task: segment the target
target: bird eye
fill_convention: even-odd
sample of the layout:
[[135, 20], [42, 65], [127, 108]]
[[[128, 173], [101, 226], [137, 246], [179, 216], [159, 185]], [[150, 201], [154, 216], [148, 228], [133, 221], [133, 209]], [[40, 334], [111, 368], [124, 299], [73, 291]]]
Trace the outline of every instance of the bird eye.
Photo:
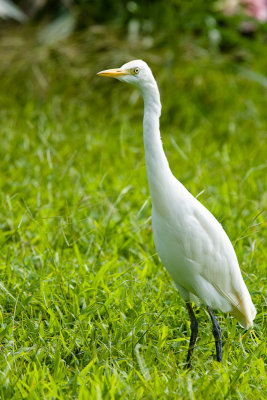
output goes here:
[[138, 68], [137, 66], [134, 70], [134, 74], [138, 74], [140, 70], [139, 66]]

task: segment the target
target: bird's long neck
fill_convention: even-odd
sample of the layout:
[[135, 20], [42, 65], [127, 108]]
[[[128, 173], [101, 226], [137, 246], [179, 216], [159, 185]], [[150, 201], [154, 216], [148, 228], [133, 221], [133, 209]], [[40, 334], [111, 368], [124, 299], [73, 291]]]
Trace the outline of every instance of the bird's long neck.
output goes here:
[[148, 84], [142, 91], [144, 102], [143, 134], [147, 173], [150, 190], [152, 201], [152, 205], [156, 207], [164, 202], [163, 196], [165, 196], [168, 191], [168, 183], [172, 174], [170, 170], [168, 162], [164, 152], [160, 135], [159, 122], [161, 111], [160, 94], [156, 83], [155, 81]]

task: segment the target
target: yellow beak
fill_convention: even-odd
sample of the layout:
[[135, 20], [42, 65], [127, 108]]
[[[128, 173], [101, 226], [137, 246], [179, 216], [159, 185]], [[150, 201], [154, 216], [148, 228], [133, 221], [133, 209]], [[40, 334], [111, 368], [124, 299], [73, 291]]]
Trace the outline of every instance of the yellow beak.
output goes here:
[[99, 76], [110, 77], [114, 77], [114, 78], [125, 75], [129, 75], [130, 73], [129, 71], [119, 68], [115, 69], [110, 69], [98, 72], [97, 75]]

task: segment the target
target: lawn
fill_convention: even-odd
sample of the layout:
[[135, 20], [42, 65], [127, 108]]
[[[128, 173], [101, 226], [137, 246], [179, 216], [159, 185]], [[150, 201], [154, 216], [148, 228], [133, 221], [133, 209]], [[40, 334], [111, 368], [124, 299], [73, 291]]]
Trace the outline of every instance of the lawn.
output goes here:
[[[265, 370], [267, 326], [266, 321], [266, 288], [267, 122], [266, 113], [267, 63], [265, 42], [240, 37], [240, 41], [227, 52], [221, 52], [208, 42], [188, 35], [162, 46], [160, 39], [149, 47], [146, 40], [130, 44], [114, 29], [96, 27], [83, 34], [78, 34], [55, 45], [39, 43], [36, 30], [20, 28], [1, 36], [0, 155], [1, 180], [0, 237], [1, 243], [0, 280], [1, 312], [0, 399], [209, 399], [265, 399], [267, 395]], [[142, 58], [150, 64], [160, 87], [162, 104], [161, 132], [165, 150], [174, 174], [222, 223], [235, 248], [243, 275], [257, 310], [253, 331], [244, 331], [230, 315], [216, 311], [223, 333], [223, 363], [217, 364], [210, 320], [204, 307], [198, 309], [199, 335], [190, 371], [184, 368], [190, 333], [190, 324], [185, 305], [155, 252], [151, 227], [151, 206], [146, 174], [142, 136], [142, 99], [135, 89], [112, 80], [98, 78], [94, 75], [101, 69], [117, 67], [133, 58]]]

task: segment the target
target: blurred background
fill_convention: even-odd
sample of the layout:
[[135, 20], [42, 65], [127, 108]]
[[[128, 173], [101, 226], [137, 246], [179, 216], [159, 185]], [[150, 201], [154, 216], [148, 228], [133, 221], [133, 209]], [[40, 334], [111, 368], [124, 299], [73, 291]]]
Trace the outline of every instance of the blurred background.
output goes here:
[[[166, 154], [172, 158], [178, 151], [185, 162], [173, 170], [190, 186], [192, 177], [213, 169], [214, 156], [222, 163], [230, 156], [233, 163], [237, 154], [251, 154], [246, 161], [246, 168], [255, 168], [255, 163], [263, 157], [264, 148], [261, 144], [266, 141], [265, 102], [267, 83], [266, 71], [267, 13], [266, 0], [195, 0], [191, 1], [173, 0], [168, 1], [78, 0], [26, 0], [22, 1], [0, 0], [0, 66], [1, 86], [0, 107], [2, 146], [4, 169], [14, 167], [13, 163], [8, 163], [11, 142], [15, 154], [26, 155], [25, 150], [35, 152], [40, 142], [69, 158], [75, 148], [79, 154], [93, 143], [102, 143], [104, 131], [114, 128], [117, 136], [123, 135], [129, 148], [138, 148], [136, 159], [143, 159], [142, 143], [133, 132], [141, 132], [142, 103], [139, 92], [107, 80], [100, 79], [95, 75], [100, 70], [119, 66], [132, 59], [142, 58], [149, 63], [159, 84], [163, 106], [161, 125], [166, 138]], [[104, 149], [103, 174], [113, 156], [109, 134], [104, 143], [110, 148]], [[23, 170], [25, 158], [20, 164], [24, 175], [32, 172]], [[209, 158], [208, 165], [201, 167], [205, 157]], [[90, 151], [91, 160], [100, 155]], [[215, 156], [217, 150], [226, 152]]]
[[[68, 67], [67, 74], [77, 83], [85, 79], [87, 84], [100, 67], [119, 65], [133, 57], [143, 57], [149, 62], [159, 67], [170, 70], [177, 63], [200, 60], [201, 65], [209, 56], [215, 63], [218, 56], [225, 55], [232, 64], [243, 67], [253, 64], [254, 55], [264, 58], [262, 53], [266, 44], [267, 26], [267, 9], [266, 0], [195, 0], [188, 2], [180, 0], [161, 1], [85, 0], [26, 0], [20, 1], [0, 0], [1, 64], [1, 75], [5, 80], [13, 74], [23, 74], [25, 81], [20, 83], [18, 90], [25, 93], [22, 89], [27, 77], [31, 76], [36, 96], [42, 98], [49, 89], [49, 74], [47, 63], [59, 68], [62, 75]], [[254, 80], [266, 88], [266, 79], [261, 75], [265, 70], [264, 60], [257, 60], [257, 71], [241, 69], [247, 79]]]
[[[133, 58], [144, 58], [158, 74], [159, 80], [177, 68], [186, 68], [188, 72], [180, 83], [171, 79], [164, 81], [164, 85], [168, 91], [175, 85], [182, 91], [187, 85], [187, 75], [191, 80], [190, 84], [200, 88], [205, 82], [204, 76], [208, 64], [211, 71], [224, 60], [224, 68], [234, 68], [237, 75], [245, 79], [256, 82], [263, 88], [267, 88], [267, 83], [265, 75], [266, 65], [264, 54], [267, 37], [267, 9], [266, 0], [195, 0], [190, 2], [179, 0], [162, 1], [84, 0], [26, 0], [20, 1], [0, 0], [0, 45], [1, 54], [0, 71], [2, 79], [2, 89], [11, 90], [24, 104], [28, 95], [35, 96], [37, 101], [43, 101], [50, 92], [70, 92], [78, 96], [82, 95], [80, 85], [87, 85], [87, 101], [98, 82], [94, 73], [105, 67], [117, 66]], [[19, 81], [18, 85], [9, 86], [15, 80]], [[94, 96], [94, 104], [98, 100]]]

